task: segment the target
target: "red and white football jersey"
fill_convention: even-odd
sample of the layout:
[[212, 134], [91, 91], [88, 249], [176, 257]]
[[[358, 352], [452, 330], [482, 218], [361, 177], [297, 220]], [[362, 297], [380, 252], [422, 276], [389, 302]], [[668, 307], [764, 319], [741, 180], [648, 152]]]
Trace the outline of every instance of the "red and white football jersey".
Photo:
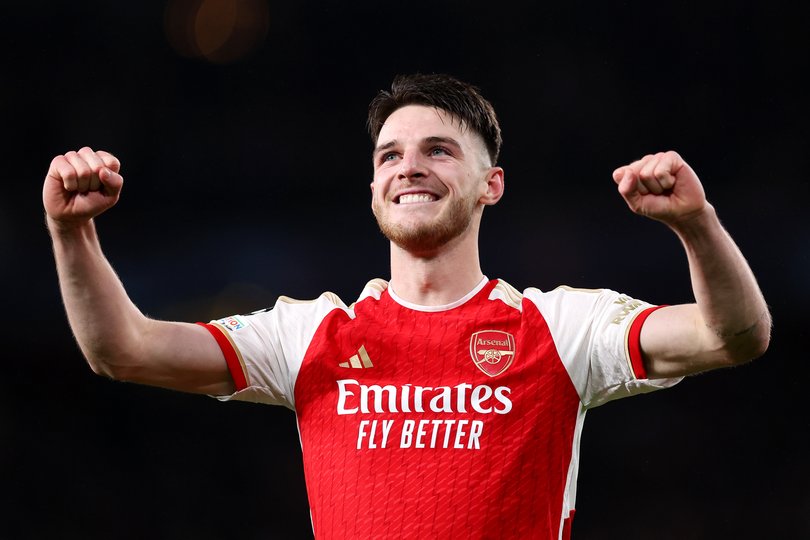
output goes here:
[[272, 310], [224, 318], [206, 325], [222, 348], [238, 391], [222, 398], [284, 405], [296, 411], [314, 533], [317, 538], [567, 538], [574, 511], [580, 434], [587, 409], [621, 397], [671, 386], [679, 379], [647, 380], [639, 349], [639, 332], [645, 318], [656, 307], [610, 290], [586, 290], [561, 287], [549, 292], [528, 288], [522, 294], [502, 280], [484, 280], [464, 298], [447, 306], [418, 306], [399, 299], [383, 280], [371, 280], [356, 303], [348, 306], [330, 292], [309, 303], [281, 297]]

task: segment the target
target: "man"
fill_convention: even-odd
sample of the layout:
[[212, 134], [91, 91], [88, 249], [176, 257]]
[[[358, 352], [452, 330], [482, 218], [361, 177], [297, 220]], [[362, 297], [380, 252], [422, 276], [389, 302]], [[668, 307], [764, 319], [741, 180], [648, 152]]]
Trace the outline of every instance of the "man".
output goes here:
[[373, 280], [350, 307], [329, 292], [308, 303], [281, 297], [273, 309], [199, 324], [149, 320], [133, 305], [100, 249], [92, 218], [115, 204], [122, 187], [119, 161], [111, 154], [86, 148], [54, 158], [46, 178], [43, 195], [65, 306], [78, 343], [94, 371], [117, 379], [236, 399], [284, 405], [296, 410], [315, 535], [319, 537], [463, 537], [566, 538], [574, 512], [579, 439], [586, 410], [610, 400], [673, 385], [684, 375], [741, 363], [763, 354], [769, 344], [770, 314], [750, 268], [709, 205], [697, 176], [675, 151], [650, 155], [614, 171], [613, 180], [632, 211], [667, 224], [681, 240], [687, 254], [696, 304], [656, 307], [613, 291], [560, 288], [547, 292], [529, 288], [521, 293], [503, 281], [486, 279], [478, 261], [478, 232], [484, 207], [498, 203], [504, 192], [504, 170], [496, 165], [501, 139], [495, 111], [474, 87], [443, 75], [397, 77], [390, 92], [380, 92], [370, 106], [369, 127], [373, 142], [372, 210], [391, 245], [391, 281]]

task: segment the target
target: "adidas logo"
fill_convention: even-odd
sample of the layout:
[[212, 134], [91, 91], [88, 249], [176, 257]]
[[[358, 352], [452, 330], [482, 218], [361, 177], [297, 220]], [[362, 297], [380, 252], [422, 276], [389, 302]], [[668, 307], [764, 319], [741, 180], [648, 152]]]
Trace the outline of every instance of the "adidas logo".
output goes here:
[[358, 354], [353, 355], [348, 361], [338, 364], [338, 367], [347, 368], [372, 368], [373, 364], [364, 346], [362, 344], [358, 351]]

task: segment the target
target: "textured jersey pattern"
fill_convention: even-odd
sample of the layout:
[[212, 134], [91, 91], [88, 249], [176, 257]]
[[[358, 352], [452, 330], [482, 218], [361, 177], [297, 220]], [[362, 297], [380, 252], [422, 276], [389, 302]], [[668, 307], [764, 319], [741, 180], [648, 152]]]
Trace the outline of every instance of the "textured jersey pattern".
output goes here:
[[477, 293], [462, 304], [442, 311], [424, 311], [400, 305], [377, 279], [351, 309], [329, 294], [306, 304], [282, 299], [272, 311], [212, 322], [208, 329], [231, 336], [220, 345], [239, 360], [228, 363], [246, 383], [232, 397], [289, 406], [297, 413], [314, 532], [317, 538], [560, 538], [574, 507], [579, 432], [587, 408], [618, 397], [662, 387], [677, 381], [641, 381], [634, 374], [627, 341], [634, 319], [651, 306], [609, 291], [558, 290], [546, 293], [530, 289], [521, 294], [499, 280], [486, 281]]

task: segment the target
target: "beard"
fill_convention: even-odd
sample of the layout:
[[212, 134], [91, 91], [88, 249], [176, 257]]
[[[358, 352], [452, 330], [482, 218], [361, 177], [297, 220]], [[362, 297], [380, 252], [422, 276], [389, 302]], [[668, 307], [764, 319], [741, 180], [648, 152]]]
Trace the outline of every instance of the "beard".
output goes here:
[[376, 200], [371, 206], [381, 232], [392, 242], [402, 249], [414, 253], [432, 252], [445, 245], [458, 237], [470, 227], [476, 206], [476, 200], [472, 198], [451, 200], [447, 207], [432, 221], [413, 224], [392, 223], [382, 206]]

